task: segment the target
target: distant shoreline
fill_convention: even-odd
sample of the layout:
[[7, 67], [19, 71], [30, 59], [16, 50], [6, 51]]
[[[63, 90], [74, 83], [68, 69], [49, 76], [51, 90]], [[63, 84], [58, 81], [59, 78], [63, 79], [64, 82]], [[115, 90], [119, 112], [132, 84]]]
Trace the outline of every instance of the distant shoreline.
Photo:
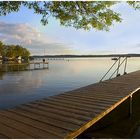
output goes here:
[[140, 57], [140, 54], [111, 54], [107, 55], [34, 55], [30, 57], [37, 58], [45, 58], [43, 57], [48, 58], [88, 58], [91, 57], [92, 58], [99, 57], [97, 58], [102, 57]]

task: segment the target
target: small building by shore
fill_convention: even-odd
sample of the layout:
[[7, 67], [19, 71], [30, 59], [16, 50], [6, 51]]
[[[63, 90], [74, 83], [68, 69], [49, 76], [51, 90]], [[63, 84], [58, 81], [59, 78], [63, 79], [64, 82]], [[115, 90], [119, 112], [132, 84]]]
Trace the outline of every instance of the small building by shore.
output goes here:
[[22, 60], [22, 57], [21, 56], [17, 56], [16, 59], [17, 60]]

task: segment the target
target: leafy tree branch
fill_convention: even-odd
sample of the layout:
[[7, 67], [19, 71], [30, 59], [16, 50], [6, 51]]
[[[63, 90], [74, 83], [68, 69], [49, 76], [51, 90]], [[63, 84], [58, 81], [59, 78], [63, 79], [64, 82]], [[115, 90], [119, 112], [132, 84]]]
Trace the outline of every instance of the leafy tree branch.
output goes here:
[[[42, 15], [41, 22], [44, 25], [48, 24], [48, 20], [50, 16], [51, 16], [59, 20], [61, 25], [68, 27], [71, 26], [77, 29], [82, 29], [89, 30], [92, 28], [99, 30], [104, 30], [108, 31], [110, 26], [115, 22], [119, 22], [118, 23], [122, 21], [121, 17], [121, 13], [118, 13], [113, 10], [112, 11], [112, 6], [117, 4], [121, 2], [117, 1], [69, 1], [29, 1], [31, 2], [23, 1], [1, 1], [0, 4], [0, 16], [5, 16], [10, 13], [13, 12], [17, 12], [21, 9], [21, 5], [26, 7], [29, 9], [33, 9], [35, 14], [37, 14]], [[123, 3], [125, 3], [135, 9], [140, 9], [140, 2], [138, 1], [127, 1]]]

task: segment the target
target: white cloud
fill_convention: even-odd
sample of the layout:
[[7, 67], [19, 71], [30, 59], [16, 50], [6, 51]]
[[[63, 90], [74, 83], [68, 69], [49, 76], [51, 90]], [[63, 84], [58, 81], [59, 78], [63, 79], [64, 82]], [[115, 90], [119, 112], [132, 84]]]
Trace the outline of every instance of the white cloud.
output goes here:
[[13, 24], [4, 22], [0, 22], [0, 40], [7, 44], [18, 44], [22, 45], [30, 50], [32, 54], [42, 54], [44, 53], [44, 49], [46, 50], [46, 54], [69, 54], [73, 53], [72, 46], [72, 44], [64, 43], [59, 41], [55, 39], [55, 40], [40, 32], [34, 28], [27, 24]]

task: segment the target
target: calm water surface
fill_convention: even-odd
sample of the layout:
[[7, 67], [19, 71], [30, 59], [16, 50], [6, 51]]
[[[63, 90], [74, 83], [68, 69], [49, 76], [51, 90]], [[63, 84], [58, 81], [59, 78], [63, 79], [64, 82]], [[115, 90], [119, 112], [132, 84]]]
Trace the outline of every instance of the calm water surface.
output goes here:
[[[76, 59], [72, 58], [71, 59], [57, 60], [49, 60], [49, 69], [41, 70], [28, 71], [12, 72], [4, 73], [0, 73], [0, 109], [11, 108], [15, 106], [39, 99], [46, 97], [52, 96], [58, 94], [71, 90], [84, 86], [98, 82], [105, 73], [114, 62], [109, 58], [74, 58]], [[131, 72], [133, 71], [140, 70], [140, 58], [129, 58], [127, 68], [127, 72]]]

